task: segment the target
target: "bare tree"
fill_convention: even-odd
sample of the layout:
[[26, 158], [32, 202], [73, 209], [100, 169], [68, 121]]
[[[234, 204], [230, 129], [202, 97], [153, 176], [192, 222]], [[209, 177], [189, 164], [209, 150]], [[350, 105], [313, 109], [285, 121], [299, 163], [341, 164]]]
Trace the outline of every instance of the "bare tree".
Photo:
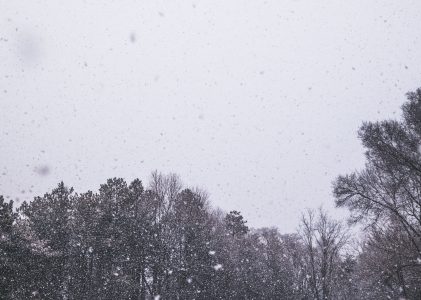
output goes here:
[[300, 231], [306, 251], [305, 256], [307, 263], [307, 276], [309, 279], [309, 284], [314, 298], [320, 300], [334, 299], [334, 289], [336, 285], [336, 280], [335, 276], [340, 268], [340, 257], [341, 251], [344, 247], [348, 239], [348, 235], [347, 231], [340, 222], [330, 219], [324, 210], [319, 209], [317, 213], [312, 210], [308, 210], [302, 217]]
[[[352, 212], [351, 221], [365, 223], [372, 247], [368, 251], [375, 249], [378, 254], [382, 253], [382, 257], [392, 257], [395, 262], [385, 273], [396, 274], [390, 278], [397, 278], [398, 286], [390, 285], [385, 280], [385, 286], [392, 287], [399, 291], [400, 297], [421, 297], [421, 267], [417, 261], [421, 261], [421, 89], [407, 94], [408, 100], [403, 106], [403, 119], [399, 121], [391, 120], [364, 123], [359, 132], [359, 136], [366, 150], [366, 167], [361, 171], [343, 176], [339, 176], [334, 184], [334, 192], [337, 206], [346, 207]], [[409, 289], [407, 282], [418, 282]], [[398, 241], [405, 241], [405, 246], [401, 247]], [[395, 265], [401, 265], [397, 274]], [[372, 258], [381, 257], [378, 255]]]

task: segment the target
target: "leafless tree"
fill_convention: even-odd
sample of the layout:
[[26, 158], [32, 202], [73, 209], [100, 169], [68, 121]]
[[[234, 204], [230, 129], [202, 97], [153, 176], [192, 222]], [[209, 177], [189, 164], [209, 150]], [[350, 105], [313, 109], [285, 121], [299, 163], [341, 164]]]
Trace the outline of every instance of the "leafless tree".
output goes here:
[[336, 276], [340, 267], [340, 259], [341, 251], [345, 245], [348, 239], [348, 235], [347, 231], [340, 222], [330, 219], [324, 210], [320, 209], [316, 212], [310, 209], [302, 216], [300, 232], [305, 248], [305, 257], [307, 264], [307, 276], [309, 280], [309, 284], [314, 298], [320, 300], [334, 299], [334, 289], [336, 286]]

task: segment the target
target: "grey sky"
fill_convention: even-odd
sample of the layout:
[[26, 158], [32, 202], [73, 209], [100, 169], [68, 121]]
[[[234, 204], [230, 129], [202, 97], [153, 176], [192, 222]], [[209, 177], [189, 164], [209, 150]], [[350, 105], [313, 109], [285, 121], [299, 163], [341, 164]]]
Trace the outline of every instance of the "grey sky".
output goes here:
[[[364, 161], [362, 148], [355, 134], [362, 121], [398, 117], [405, 93], [420, 86], [421, 54], [421, 1], [415, 1], [151, 1], [2, 1], [0, 8], [0, 194], [26, 200], [50, 190], [61, 180], [78, 191], [95, 190], [109, 177], [123, 177], [129, 181], [136, 177], [146, 180], [153, 169], [178, 173], [187, 185], [199, 185], [210, 192], [212, 203], [226, 210], [241, 210], [252, 226], [278, 226], [283, 233], [293, 231], [297, 226], [300, 212], [306, 207], [332, 207], [331, 182], [339, 174], [360, 168]], [[47, 176], [41, 176], [45, 165], [51, 169]]]

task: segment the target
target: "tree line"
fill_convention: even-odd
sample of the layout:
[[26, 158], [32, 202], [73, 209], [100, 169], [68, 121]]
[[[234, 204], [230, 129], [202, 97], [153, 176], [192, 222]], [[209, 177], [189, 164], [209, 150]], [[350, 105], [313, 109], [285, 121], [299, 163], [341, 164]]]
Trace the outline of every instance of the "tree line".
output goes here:
[[[417, 299], [421, 299], [421, 90], [407, 93], [407, 100], [402, 107], [403, 119], [364, 123], [357, 134], [366, 150], [366, 164], [363, 170], [339, 177], [332, 183], [336, 206], [348, 208], [351, 216], [347, 224], [333, 219], [322, 209], [304, 211], [297, 233], [283, 234], [276, 228], [251, 229], [239, 211], [224, 212], [210, 205], [206, 192], [197, 188], [185, 188], [177, 175], [153, 172], [146, 187], [138, 178], [129, 183], [120, 178], [113, 178], [101, 185], [98, 192], [77, 193], [62, 182], [51, 191], [17, 207], [0, 196], [0, 299], [262, 299]], [[353, 222], [362, 225], [362, 233], [357, 236], [349, 227]]]

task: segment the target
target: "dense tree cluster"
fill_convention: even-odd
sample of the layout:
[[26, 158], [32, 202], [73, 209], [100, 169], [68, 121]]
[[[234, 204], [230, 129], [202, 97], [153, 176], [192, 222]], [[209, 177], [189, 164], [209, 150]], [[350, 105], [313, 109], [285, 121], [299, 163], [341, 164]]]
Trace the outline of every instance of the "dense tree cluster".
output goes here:
[[199, 189], [183, 187], [179, 178], [175, 174], [164, 175], [154, 171], [146, 188], [138, 178], [129, 183], [120, 178], [109, 179], [97, 192], [76, 193], [62, 183], [50, 192], [16, 208], [0, 196], [0, 299], [319, 299], [421, 299], [421, 90], [408, 94], [408, 100], [403, 107], [403, 120], [366, 123], [361, 127], [359, 135], [366, 150], [367, 163], [364, 170], [340, 177], [334, 182], [334, 193], [337, 205], [349, 208], [352, 222], [364, 224], [363, 235], [358, 242], [354, 242], [346, 225], [330, 218], [324, 210], [308, 211], [303, 214], [299, 230], [294, 234], [282, 234], [275, 228], [250, 229], [240, 212], [232, 211], [227, 214], [210, 206], [206, 193]]
[[176, 175], [164, 175], [154, 172], [147, 190], [138, 179], [128, 184], [122, 179], [114, 178], [101, 185], [98, 193], [77, 194], [61, 182], [54, 190], [28, 203], [24, 203], [14, 212], [13, 203], [0, 198], [1, 236], [1, 296], [5, 299], [312, 299], [314, 294], [319, 299], [327, 299], [337, 294], [337, 287], [347, 283], [343, 273], [340, 251], [344, 244], [344, 232], [338, 223], [330, 220], [322, 210], [317, 216], [311, 212], [304, 219], [303, 235], [282, 235], [275, 229], [250, 230], [240, 212], [232, 210], [228, 215], [210, 207], [205, 193], [198, 189], [184, 189]]
[[[177, 176], [153, 173], [151, 182], [147, 190], [138, 179], [129, 184], [122, 179], [110, 179], [100, 187], [99, 193], [77, 194], [61, 182], [53, 191], [21, 205], [15, 213], [12, 202], [7, 203], [0, 197], [1, 228], [1, 294], [4, 299], [205, 299], [295, 299], [311, 297], [312, 293], [325, 293], [326, 286], [339, 282], [331, 276], [340, 271], [331, 263], [340, 260], [338, 242], [329, 240], [313, 250], [308, 241], [304, 244], [299, 235], [282, 235], [275, 229], [250, 230], [239, 211], [233, 211], [227, 214], [210, 207], [205, 193], [197, 189], [183, 189]], [[323, 243], [327, 230], [341, 231], [324, 218], [313, 224], [312, 218], [309, 225], [320, 231], [316, 233], [306, 231], [306, 237]], [[329, 278], [325, 283], [319, 278], [326, 273]], [[323, 250], [326, 245], [329, 253], [323, 258]], [[319, 266], [319, 259], [328, 264]]]

